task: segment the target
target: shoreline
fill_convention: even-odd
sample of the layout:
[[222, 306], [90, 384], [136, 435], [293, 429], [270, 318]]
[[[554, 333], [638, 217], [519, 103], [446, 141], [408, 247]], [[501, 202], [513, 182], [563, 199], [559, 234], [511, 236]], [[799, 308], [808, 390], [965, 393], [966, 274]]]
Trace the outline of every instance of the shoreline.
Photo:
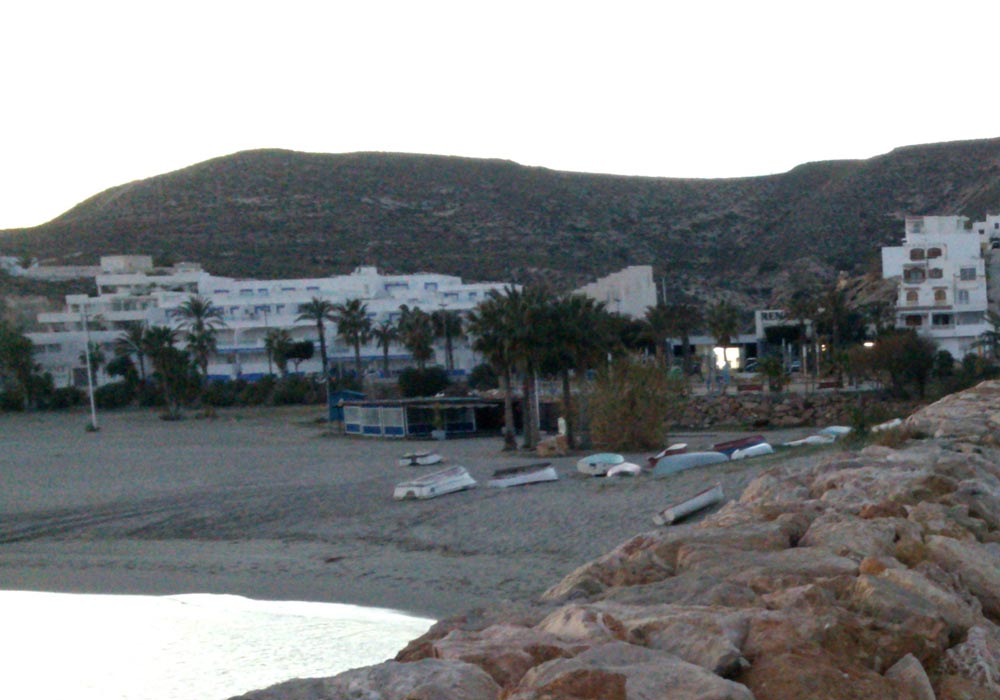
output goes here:
[[[655, 529], [651, 516], [670, 501], [722, 482], [728, 500], [737, 497], [753, 476], [779, 462], [815, 461], [815, 449], [701, 468], [655, 480], [648, 476], [610, 481], [576, 473], [577, 455], [550, 459], [560, 474], [559, 481], [505, 489], [484, 487], [494, 469], [539, 461], [532, 452], [503, 453], [500, 438], [416, 442], [328, 436], [315, 407], [220, 410], [218, 418], [165, 423], [152, 411], [135, 409], [101, 415], [102, 431], [86, 434], [82, 412], [0, 416], [6, 454], [0, 478], [8, 487], [0, 496], [0, 587], [7, 590], [164, 595], [188, 593], [226, 593], [257, 599], [353, 604], [439, 619], [477, 609], [532, 600], [569, 572], [641, 532]], [[436, 449], [452, 464], [463, 464], [480, 484], [478, 488], [426, 501], [395, 502], [390, 498], [394, 484], [435, 467], [398, 467], [396, 457], [413, 449]], [[694, 450], [731, 436], [734, 432], [685, 433]], [[777, 441], [811, 433], [809, 428], [762, 432]], [[625, 454], [628, 460], [643, 463], [647, 454]]]

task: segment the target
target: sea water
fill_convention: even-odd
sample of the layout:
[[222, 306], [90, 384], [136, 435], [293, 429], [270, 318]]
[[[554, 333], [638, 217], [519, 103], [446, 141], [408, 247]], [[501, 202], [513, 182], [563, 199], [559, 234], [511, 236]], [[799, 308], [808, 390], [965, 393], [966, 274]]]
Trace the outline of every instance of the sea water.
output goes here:
[[220, 700], [289, 679], [332, 676], [351, 668], [379, 663], [394, 656], [407, 642], [424, 633], [434, 621], [392, 611], [337, 604], [259, 601], [228, 595], [129, 596], [0, 591], [0, 697], [18, 698], [92, 700]]

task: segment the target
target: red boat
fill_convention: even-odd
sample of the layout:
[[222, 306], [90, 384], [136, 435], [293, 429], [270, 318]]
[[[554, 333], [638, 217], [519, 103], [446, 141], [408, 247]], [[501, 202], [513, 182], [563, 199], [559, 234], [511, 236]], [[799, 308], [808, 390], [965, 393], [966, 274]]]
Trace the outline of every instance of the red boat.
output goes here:
[[751, 435], [753, 436], [744, 437], [718, 443], [712, 446], [714, 451], [721, 452], [729, 456], [737, 449], [742, 449], [766, 442], [765, 438], [761, 435]]

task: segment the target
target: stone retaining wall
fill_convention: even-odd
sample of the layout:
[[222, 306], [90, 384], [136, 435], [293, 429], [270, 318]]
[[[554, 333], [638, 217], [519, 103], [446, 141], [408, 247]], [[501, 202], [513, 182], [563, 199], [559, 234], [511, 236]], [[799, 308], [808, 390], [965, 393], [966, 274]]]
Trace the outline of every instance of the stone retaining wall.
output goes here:
[[789, 393], [776, 394], [766, 393], [734, 393], [722, 395], [690, 397], [673, 418], [672, 427], [676, 429], [708, 429], [720, 426], [740, 426], [750, 428], [811, 426], [835, 424], [851, 425], [856, 412], [860, 410], [870, 423], [876, 423], [895, 417], [906, 417], [919, 407], [919, 402], [907, 402], [891, 399], [879, 392], [824, 391], [807, 394]]

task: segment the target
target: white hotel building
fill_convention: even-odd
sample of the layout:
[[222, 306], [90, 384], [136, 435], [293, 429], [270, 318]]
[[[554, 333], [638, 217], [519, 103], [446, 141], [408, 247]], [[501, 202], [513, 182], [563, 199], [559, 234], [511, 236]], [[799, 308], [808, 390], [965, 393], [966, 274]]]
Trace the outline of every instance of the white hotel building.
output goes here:
[[[364, 301], [373, 324], [398, 320], [401, 304], [430, 313], [437, 310], [470, 311], [493, 289], [502, 290], [503, 283], [465, 283], [458, 277], [440, 274], [382, 275], [373, 267], [361, 267], [348, 275], [308, 279], [264, 280], [241, 279], [213, 276], [194, 264], [180, 264], [166, 270], [154, 269], [148, 256], [102, 256], [101, 273], [96, 276], [98, 296], [68, 295], [64, 311], [38, 315], [39, 331], [26, 334], [36, 346], [36, 361], [53, 376], [57, 386], [87, 385], [82, 357], [89, 336], [91, 342], [99, 344], [106, 358], [112, 358], [114, 344], [128, 324], [136, 322], [177, 327], [174, 317], [177, 308], [192, 295], [201, 295], [222, 310], [224, 323], [217, 335], [218, 350], [208, 366], [211, 378], [257, 378], [269, 372], [264, 340], [270, 328], [288, 328], [294, 340], [319, 341], [314, 323], [297, 320], [300, 306], [317, 297], [339, 304], [355, 298]], [[354, 370], [354, 349], [336, 336], [336, 324], [328, 323], [325, 334], [331, 366]], [[454, 341], [455, 372], [465, 373], [479, 362], [465, 339]], [[372, 342], [362, 348], [362, 360], [367, 370], [382, 370], [382, 351]], [[399, 344], [390, 349], [391, 370], [410, 364], [410, 354]], [[301, 363], [299, 370], [306, 373], [321, 371], [318, 351], [312, 360]], [[437, 347], [437, 361], [443, 365], [443, 348]], [[102, 372], [97, 381], [103, 383], [109, 380]]]
[[957, 360], [976, 350], [974, 345], [980, 335], [990, 328], [985, 319], [988, 303], [986, 268], [986, 253], [991, 247], [991, 240], [1000, 240], [1000, 216], [989, 216], [986, 221], [973, 224], [965, 216], [924, 216], [905, 218], [905, 236], [902, 246], [882, 248], [883, 276], [887, 279], [897, 279], [899, 283], [896, 307], [896, 326], [902, 328], [910, 328], [933, 340], [941, 350], [948, 350]]

